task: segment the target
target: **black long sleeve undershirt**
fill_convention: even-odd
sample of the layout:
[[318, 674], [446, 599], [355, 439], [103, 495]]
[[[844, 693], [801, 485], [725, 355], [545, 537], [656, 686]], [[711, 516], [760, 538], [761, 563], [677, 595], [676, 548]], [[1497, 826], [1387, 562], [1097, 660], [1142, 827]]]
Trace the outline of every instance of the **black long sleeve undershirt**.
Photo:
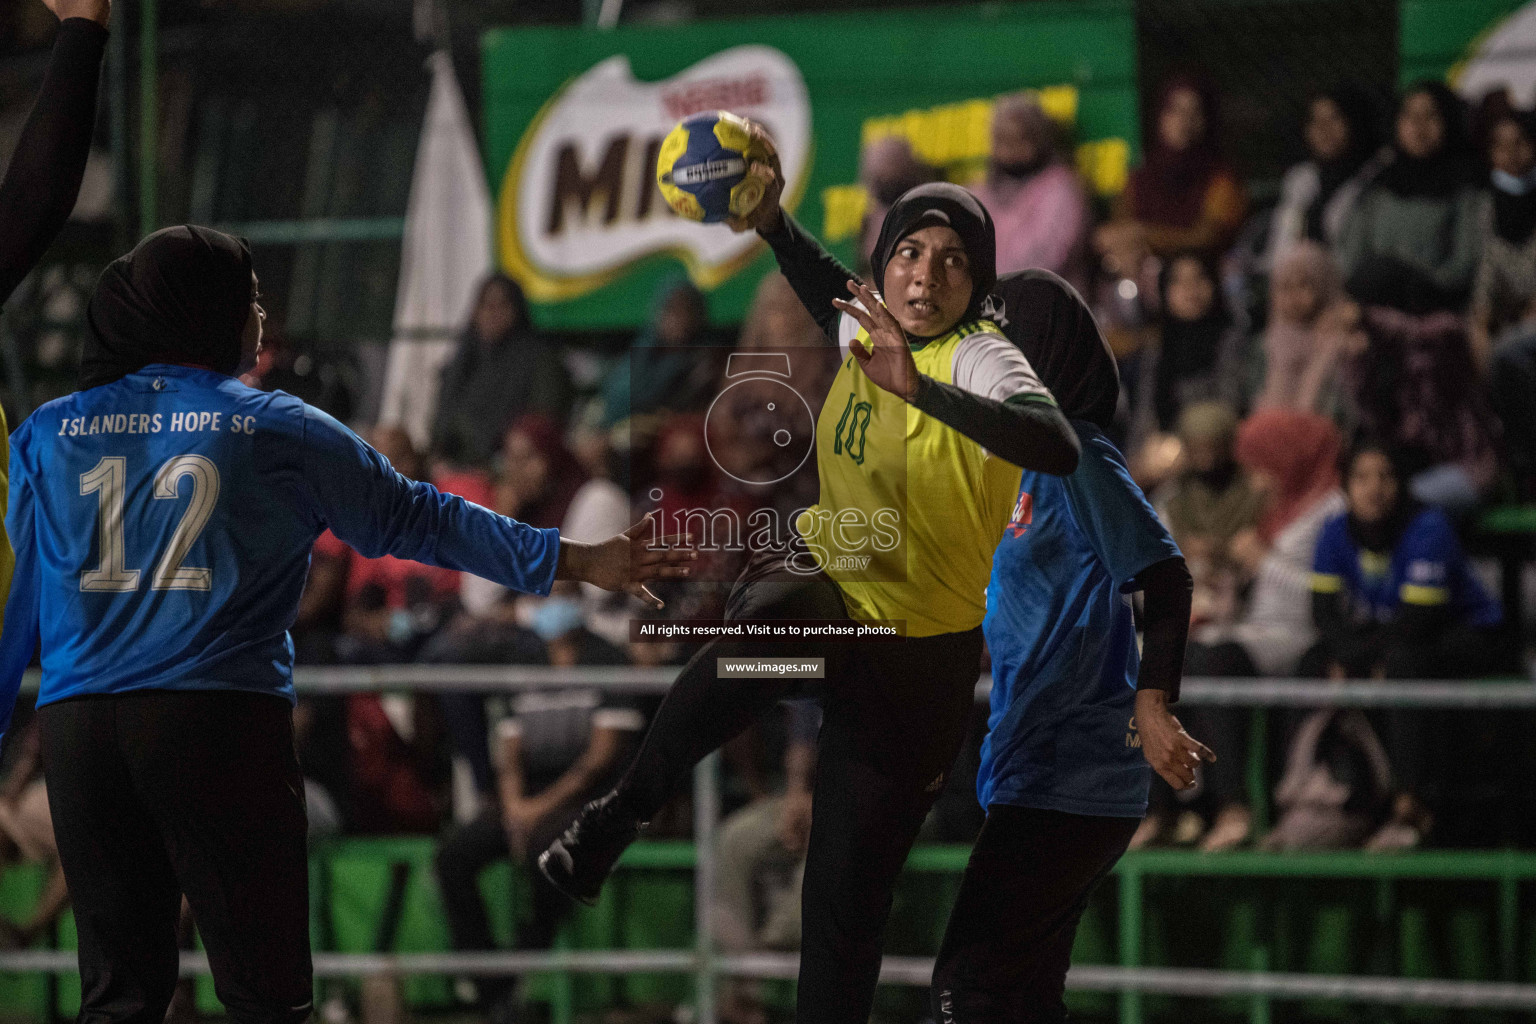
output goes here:
[[1144, 593], [1143, 642], [1137, 690], [1160, 690], [1166, 692], [1168, 704], [1177, 702], [1182, 677], [1192, 604], [1193, 580], [1183, 556], [1176, 556], [1153, 564], [1140, 574], [1134, 582]]
[[[1081, 450], [1078, 438], [1059, 408], [1030, 396], [1015, 396], [1000, 402], [924, 376], [913, 406], [971, 439], [991, 453], [1023, 469], [1064, 476], [1075, 471]], [[777, 231], [762, 233], [792, 289], [828, 339], [836, 343], [841, 313], [831, 304], [834, 298], [848, 299], [847, 282], [857, 278], [785, 212]]]
[[20, 137], [14, 155], [0, 187], [0, 304], [4, 303], [45, 252], [64, 225], [78, 197], [96, 117], [97, 94], [107, 30], [94, 21], [72, 17], [61, 23], [42, 89]]

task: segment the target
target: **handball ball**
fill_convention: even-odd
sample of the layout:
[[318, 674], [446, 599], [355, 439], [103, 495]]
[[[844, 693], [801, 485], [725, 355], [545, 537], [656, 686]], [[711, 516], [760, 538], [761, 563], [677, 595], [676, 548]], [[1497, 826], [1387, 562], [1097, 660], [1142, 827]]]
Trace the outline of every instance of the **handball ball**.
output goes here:
[[676, 126], [665, 138], [658, 154], [657, 177], [659, 188], [671, 208], [681, 216], [710, 224], [749, 214], [763, 198], [764, 184], [758, 177], [749, 177], [747, 171], [753, 159], [766, 159], [766, 154], [754, 143], [745, 119], [722, 110], [693, 115]]

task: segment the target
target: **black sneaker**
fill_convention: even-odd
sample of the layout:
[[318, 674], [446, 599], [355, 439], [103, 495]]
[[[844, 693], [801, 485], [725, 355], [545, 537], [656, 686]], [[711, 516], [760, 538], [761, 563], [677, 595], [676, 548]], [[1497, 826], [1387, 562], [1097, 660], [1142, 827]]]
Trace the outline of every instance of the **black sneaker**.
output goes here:
[[641, 824], [620, 811], [614, 802], [616, 794], [612, 793], [585, 805], [578, 817], [539, 857], [537, 863], [541, 874], [556, 888], [571, 898], [589, 906], [595, 904], [602, 886], [626, 848], [636, 839]]

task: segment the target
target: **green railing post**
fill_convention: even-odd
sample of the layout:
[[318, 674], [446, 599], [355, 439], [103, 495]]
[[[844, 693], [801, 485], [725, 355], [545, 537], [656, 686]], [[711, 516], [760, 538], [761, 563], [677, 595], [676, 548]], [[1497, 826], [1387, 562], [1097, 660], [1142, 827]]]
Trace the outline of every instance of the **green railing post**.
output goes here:
[[[1268, 994], [1256, 993], [1250, 998], [1249, 1013], [1250, 1024], [1272, 1024], [1272, 999]], [[1260, 942], [1251, 950], [1250, 967], [1254, 972], [1265, 973], [1270, 969], [1270, 951], [1268, 945]]]
[[1500, 976], [1504, 982], [1516, 982], [1518, 977], [1519, 909], [1519, 883], [1513, 871], [1507, 869], [1498, 880], [1498, 916]]
[[[1119, 934], [1120, 966], [1125, 967], [1141, 967], [1143, 951], [1143, 893], [1142, 876], [1135, 857], [1121, 861], [1119, 876]], [[1119, 994], [1119, 1024], [1143, 1024], [1142, 992], [1126, 989]]]
[[1268, 830], [1270, 825], [1270, 799], [1267, 768], [1268, 708], [1254, 707], [1250, 714], [1246, 774], [1246, 783], [1252, 820], [1252, 833], [1255, 838]]
[[140, 49], [139, 73], [140, 77], [139, 202], [139, 236], [147, 235], [157, 229], [158, 219], [157, 201], [158, 179], [157, 153], [158, 121], [158, 44], [157, 40], [158, 0], [141, 0], [139, 45]]

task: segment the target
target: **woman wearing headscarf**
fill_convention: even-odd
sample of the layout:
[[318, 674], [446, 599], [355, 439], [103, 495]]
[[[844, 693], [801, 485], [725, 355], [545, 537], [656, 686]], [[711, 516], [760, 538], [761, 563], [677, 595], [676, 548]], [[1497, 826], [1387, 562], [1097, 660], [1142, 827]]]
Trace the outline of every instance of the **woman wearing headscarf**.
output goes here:
[[1314, 95], [1309, 104], [1303, 137], [1310, 157], [1288, 169], [1281, 181], [1281, 197], [1271, 217], [1266, 263], [1271, 269], [1290, 247], [1307, 239], [1331, 249], [1361, 194], [1391, 158], [1391, 150], [1382, 144], [1377, 106], [1366, 92], [1356, 86], [1344, 85]]
[[1487, 158], [1491, 168], [1489, 182], [1491, 201], [1485, 209], [1488, 217], [1484, 230], [1484, 248], [1474, 283], [1470, 311], [1472, 348], [1480, 369], [1488, 367], [1495, 343], [1506, 330], [1530, 319], [1536, 296], [1536, 113], [1505, 107], [1488, 128]]
[[[1063, 993], [1076, 927], [1094, 886], [1115, 866], [1145, 812], [1152, 768], [1179, 790], [1193, 785], [1195, 765], [1215, 755], [1185, 732], [1167, 707], [1177, 699], [1190, 611], [1191, 577], [1175, 544], [1130, 476], [1125, 461], [1105, 434], [1113, 419], [1119, 391], [1115, 360], [1082, 300], [1064, 281], [1046, 271], [1027, 271], [998, 281], [989, 312], [1050, 386], [1083, 447], [1077, 470], [1066, 476], [1024, 472], [1017, 502], [994, 558], [984, 629], [992, 661], [991, 711], [976, 786], [987, 816], [968, 863], [935, 966], [932, 993], [935, 1021], [1064, 1021]], [[1145, 643], [1139, 654], [1128, 592], [1145, 591]]]
[[173, 227], [155, 233], [105, 269], [89, 304], [79, 392], [40, 407], [12, 436], [8, 527], [16, 542], [16, 572], [0, 640], [0, 726], [6, 725], [21, 679], [41, 635], [42, 676], [38, 715], [58, 848], [76, 910], [84, 1017], [102, 1020], [162, 1020], [177, 979], [176, 921], [183, 892], [197, 917], [220, 998], [238, 1021], [300, 1021], [312, 1013], [305, 805], [291, 722], [293, 646], [285, 628], [296, 616], [312, 546], [326, 528], [366, 557], [389, 555], [481, 574], [523, 591], [546, 594], [557, 577], [640, 590], [644, 579], [681, 574], [690, 551], [646, 551], [640, 525], [600, 545], [582, 545], [494, 514], [399, 475], [383, 457], [330, 417], [288, 395], [248, 389], [233, 376], [259, 352], [263, 313], [248, 245], [204, 227]]
[[715, 360], [701, 358], [700, 349], [716, 343], [709, 331], [707, 304], [703, 293], [685, 278], [680, 276], [667, 279], [656, 291], [646, 326], [633, 342], [631, 349], [611, 366], [601, 386], [603, 427], [610, 427], [636, 416], [644, 416], [669, 411], [692, 411], [708, 400], [719, 369]]
[[1253, 402], [1253, 409], [1282, 408], [1330, 416], [1340, 401], [1340, 367], [1348, 337], [1349, 303], [1344, 299], [1337, 264], [1321, 243], [1306, 238], [1284, 250], [1273, 266], [1269, 288], [1269, 314], [1262, 340], [1264, 370], [1261, 387]]
[[1363, 193], [1337, 241], [1336, 253], [1350, 294], [1364, 304], [1388, 306], [1416, 315], [1438, 310], [1461, 311], [1467, 304], [1483, 243], [1486, 197], [1480, 190], [1475, 160], [1467, 136], [1466, 114], [1461, 100], [1441, 82], [1420, 82], [1403, 94], [1395, 120], [1392, 161]]
[[471, 321], [462, 334], [456, 354], [444, 368], [432, 436], [432, 449], [435, 456], [457, 465], [488, 468], [508, 426], [523, 413], [537, 412], [560, 418], [567, 414], [572, 388], [557, 348], [531, 327], [526, 299], [519, 285], [504, 274], [494, 274], [482, 284]]
[[1219, 256], [1232, 244], [1248, 211], [1248, 196], [1238, 176], [1221, 155], [1215, 135], [1218, 118], [1214, 92], [1196, 78], [1176, 75], [1158, 91], [1149, 128], [1144, 137], [1150, 140], [1144, 164], [1131, 173], [1126, 191], [1117, 202], [1112, 222], [1098, 229], [1096, 245], [1111, 272], [1136, 279], [1144, 255], [1167, 257], [1182, 251], [1195, 251], [1211, 259]]
[[[803, 686], [798, 680], [720, 677], [720, 657], [823, 657], [823, 718], [804, 886], [797, 1016], [802, 1023], [864, 1024], [870, 1013], [895, 879], [961, 745], [971, 718], [992, 556], [1016, 503], [1022, 467], [1061, 475], [1077, 468], [1080, 442], [1024, 355], [981, 315], [995, 276], [995, 241], [989, 216], [971, 194], [953, 184], [922, 185], [902, 195], [886, 215], [873, 261], [878, 293], [857, 280], [778, 206], [782, 178], [765, 133], [753, 129], [769, 160], [754, 166], [767, 191], [756, 211], [732, 227], [758, 230], [812, 317], [842, 348], [839, 370], [820, 407], [814, 440], [820, 499], [798, 519], [795, 538], [755, 555], [729, 599], [727, 621], [806, 619], [844, 629], [894, 624], [903, 638], [850, 644], [720, 640], [707, 645], [685, 667], [659, 710], [638, 757], [614, 793], [594, 804], [539, 860], [548, 878], [577, 898], [593, 900], [618, 857], [702, 758]], [[889, 536], [875, 544], [882, 517], [889, 517]]]
[[1226, 304], [1215, 264], [1192, 252], [1176, 254], [1163, 267], [1158, 279], [1160, 303], [1156, 345], [1138, 354], [1136, 410], [1133, 414], [1133, 437], [1140, 440], [1153, 431], [1173, 431], [1183, 407], [1198, 401], [1222, 401], [1235, 408], [1242, 404], [1242, 374], [1247, 338]]
[[1074, 169], [1060, 156], [1056, 126], [1032, 94], [1020, 93], [1001, 96], [994, 106], [991, 127], [991, 146], [986, 179], [975, 191], [993, 217], [997, 232], [999, 274], [1006, 274], [1036, 267], [1054, 272], [1079, 289], [1087, 287], [1087, 238], [1092, 219], [1087, 194]]

